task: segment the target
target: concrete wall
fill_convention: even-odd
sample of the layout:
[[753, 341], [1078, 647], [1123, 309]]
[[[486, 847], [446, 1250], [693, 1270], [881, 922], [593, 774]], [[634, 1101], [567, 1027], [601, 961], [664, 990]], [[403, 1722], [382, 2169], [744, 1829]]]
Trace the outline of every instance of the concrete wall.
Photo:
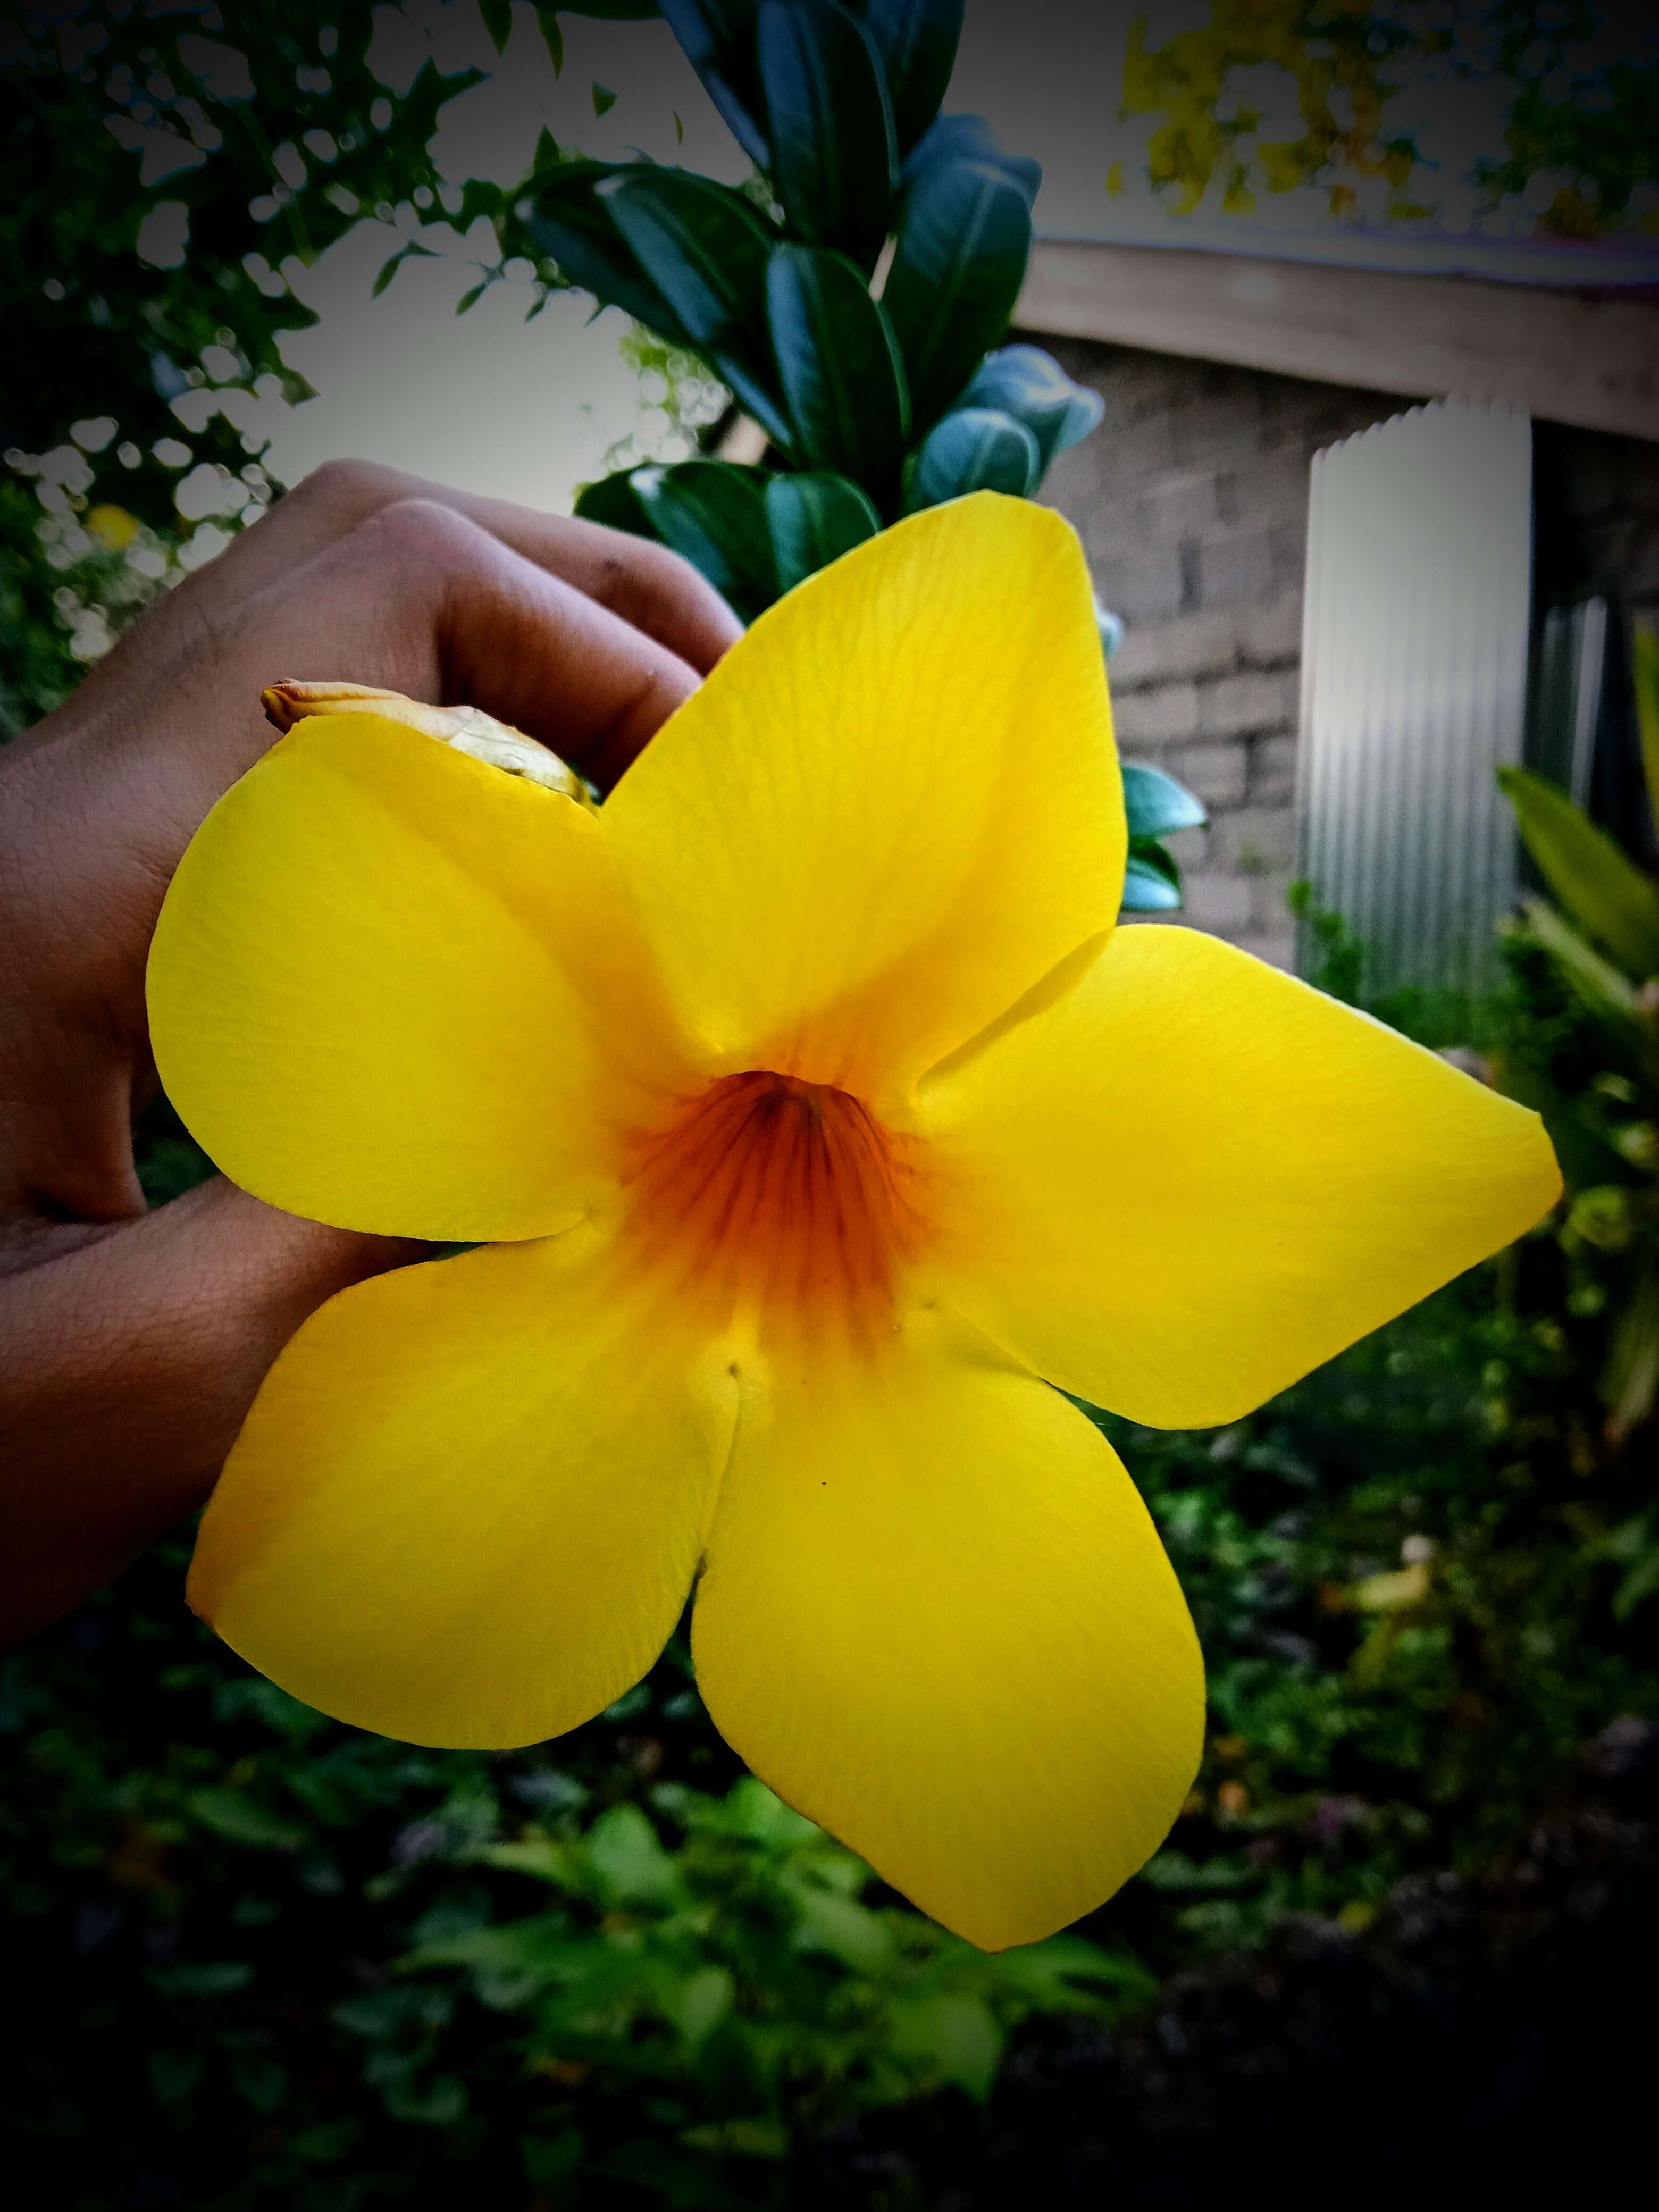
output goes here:
[[1162, 765], [1199, 794], [1212, 815], [1209, 829], [1183, 834], [1174, 847], [1186, 872], [1187, 919], [1281, 965], [1290, 965], [1293, 942], [1284, 895], [1293, 870], [1296, 739], [1309, 465], [1316, 449], [1399, 411], [1409, 401], [1254, 371], [1089, 343], [1042, 338], [1072, 376], [1101, 392], [1107, 410], [1100, 430], [1055, 463], [1043, 495], [1073, 522], [1085, 541], [1100, 598], [1124, 618], [1128, 635], [1109, 672], [1120, 747], [1125, 758]]

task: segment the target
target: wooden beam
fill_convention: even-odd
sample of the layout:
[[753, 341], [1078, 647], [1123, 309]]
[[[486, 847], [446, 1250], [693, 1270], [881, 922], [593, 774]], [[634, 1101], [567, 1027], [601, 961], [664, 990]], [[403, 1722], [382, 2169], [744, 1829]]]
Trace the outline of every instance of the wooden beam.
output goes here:
[[1321, 381], [1415, 397], [1460, 396], [1499, 399], [1538, 417], [1659, 441], [1659, 307], [1644, 301], [1586, 297], [1569, 292], [1459, 277], [1378, 272], [1251, 256], [1137, 246], [1048, 240], [1038, 243], [1015, 319], [1022, 330], [1228, 362]]

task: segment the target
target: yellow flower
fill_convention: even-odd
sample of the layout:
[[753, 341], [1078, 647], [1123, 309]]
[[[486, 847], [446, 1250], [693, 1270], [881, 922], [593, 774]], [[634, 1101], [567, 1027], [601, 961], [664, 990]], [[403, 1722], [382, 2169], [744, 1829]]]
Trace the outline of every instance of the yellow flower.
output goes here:
[[125, 551], [138, 535], [141, 527], [136, 517], [118, 505], [106, 503], [94, 506], [86, 516], [85, 527], [108, 550]]
[[429, 1744], [517, 1746], [568, 1729], [614, 1701], [654, 1660], [696, 1583], [692, 1651], [712, 1717], [757, 1773], [940, 1920], [988, 1948], [1039, 1937], [1100, 1903], [1155, 1850], [1186, 1797], [1200, 1755], [1204, 1682], [1194, 1629], [1146, 1511], [1112, 1449], [1060, 1390], [1158, 1425], [1230, 1420], [1529, 1225], [1555, 1195], [1556, 1168], [1537, 1119], [1377, 1025], [1217, 941], [1171, 927], [1115, 931], [1126, 833], [1090, 584], [1075, 536], [1043, 508], [984, 494], [910, 519], [789, 594], [738, 643], [597, 812], [365, 711], [303, 719], [216, 806], [182, 862], [157, 928], [149, 986], [159, 1070], [188, 1126], [237, 1182], [291, 1212], [352, 1228], [483, 1245], [347, 1291], [301, 1328], [262, 1389], [202, 1524], [190, 1595], [227, 1642], [297, 1696], [355, 1723]]

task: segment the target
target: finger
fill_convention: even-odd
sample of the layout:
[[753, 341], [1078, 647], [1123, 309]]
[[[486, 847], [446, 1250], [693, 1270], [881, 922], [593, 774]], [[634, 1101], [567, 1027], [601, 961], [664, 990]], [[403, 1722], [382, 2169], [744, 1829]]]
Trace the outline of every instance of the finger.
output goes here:
[[337, 1290], [426, 1255], [427, 1247], [321, 1228], [268, 1208], [228, 1183], [217, 1180], [127, 1227], [58, 1234], [49, 1258], [0, 1278], [0, 1511], [8, 1532], [0, 1562], [0, 1642], [20, 1640], [67, 1612], [204, 1499], [266, 1370], [301, 1322]]
[[738, 635], [742, 626], [724, 599], [695, 568], [664, 546], [582, 519], [550, 514], [501, 500], [477, 495], [376, 465], [347, 461], [325, 465], [283, 500], [263, 527], [282, 524], [287, 559], [308, 558], [391, 506], [415, 499], [448, 507], [520, 555], [653, 637], [701, 673], [706, 673]]

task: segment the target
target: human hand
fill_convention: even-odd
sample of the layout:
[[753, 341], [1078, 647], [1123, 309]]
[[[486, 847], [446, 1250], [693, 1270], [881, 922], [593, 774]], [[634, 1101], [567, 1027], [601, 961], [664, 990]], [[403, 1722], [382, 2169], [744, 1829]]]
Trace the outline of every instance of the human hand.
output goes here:
[[665, 550], [595, 526], [459, 494], [388, 471], [346, 463], [321, 470], [143, 619], [55, 714], [0, 754], [0, 1640], [24, 1637], [67, 1611], [205, 1497], [265, 1370], [301, 1320], [340, 1288], [421, 1255], [422, 1246], [327, 1229], [269, 1208], [220, 1178], [148, 1213], [133, 1164], [132, 1116], [154, 1089], [143, 988], [149, 939], [173, 870], [207, 810], [273, 741], [258, 703], [261, 689], [281, 678], [344, 678], [443, 703], [471, 703], [544, 742], [600, 786], [611, 783], [738, 634], [736, 618], [696, 573]]

